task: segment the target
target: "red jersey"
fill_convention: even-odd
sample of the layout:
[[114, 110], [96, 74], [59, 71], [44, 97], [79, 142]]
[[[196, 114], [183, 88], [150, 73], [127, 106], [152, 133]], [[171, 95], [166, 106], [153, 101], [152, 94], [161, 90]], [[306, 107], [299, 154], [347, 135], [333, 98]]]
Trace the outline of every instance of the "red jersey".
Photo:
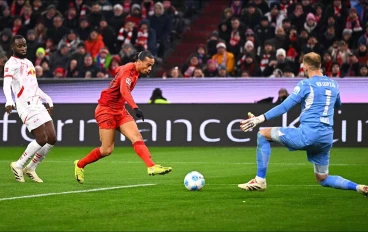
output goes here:
[[117, 68], [117, 73], [113, 80], [110, 82], [109, 87], [101, 92], [100, 98], [98, 101], [99, 105], [109, 107], [113, 109], [120, 110], [125, 108], [125, 104], [128, 103], [131, 108], [133, 109], [138, 107], [134, 101], [131, 92], [134, 88], [138, 79], [139, 74], [136, 68], [134, 63], [128, 63], [127, 65], [121, 66]]

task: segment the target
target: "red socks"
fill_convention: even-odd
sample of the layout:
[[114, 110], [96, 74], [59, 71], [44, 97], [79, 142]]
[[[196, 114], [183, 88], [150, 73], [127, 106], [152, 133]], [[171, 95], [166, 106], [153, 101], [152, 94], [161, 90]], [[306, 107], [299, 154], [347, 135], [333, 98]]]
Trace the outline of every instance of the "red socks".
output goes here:
[[133, 144], [133, 147], [138, 156], [144, 161], [147, 167], [151, 167], [155, 165], [155, 164], [152, 159], [149, 151], [147, 147], [144, 142], [145, 141], [138, 141]]
[[100, 148], [98, 147], [93, 150], [86, 156], [80, 160], [79, 161], [77, 164], [77, 165], [79, 168], [83, 168], [87, 165], [96, 161], [104, 157], [101, 155]]

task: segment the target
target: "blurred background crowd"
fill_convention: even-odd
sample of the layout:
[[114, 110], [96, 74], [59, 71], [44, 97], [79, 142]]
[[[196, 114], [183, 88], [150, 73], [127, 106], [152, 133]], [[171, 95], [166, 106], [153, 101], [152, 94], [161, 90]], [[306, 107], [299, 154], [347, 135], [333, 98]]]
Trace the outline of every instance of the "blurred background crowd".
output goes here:
[[148, 48], [156, 58], [156, 66], [150, 77], [171, 78], [251, 77], [300, 77], [304, 75], [301, 62], [304, 53], [313, 52], [321, 54], [323, 72], [329, 77], [368, 77], [368, 0], [333, 0], [329, 1], [299, 0], [170, 0], [157, 1], [151, 0], [48, 0], [0, 0], [0, 76], [3, 77], [3, 66], [11, 55], [10, 42], [12, 35], [21, 34], [27, 39], [28, 57], [35, 65], [37, 78], [106, 78], [113, 77], [117, 67], [132, 61], [135, 53]]

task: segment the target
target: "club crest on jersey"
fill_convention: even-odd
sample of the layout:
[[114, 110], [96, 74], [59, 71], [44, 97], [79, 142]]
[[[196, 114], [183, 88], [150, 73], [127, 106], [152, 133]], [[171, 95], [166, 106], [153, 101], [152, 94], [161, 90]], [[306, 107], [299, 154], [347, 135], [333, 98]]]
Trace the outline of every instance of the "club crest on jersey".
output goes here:
[[32, 68], [31, 68], [28, 73], [29, 74], [27, 75], [36, 76], [36, 73], [34, 69]]
[[130, 87], [131, 87], [131, 80], [132, 79], [128, 78], [126, 80], [127, 85]]
[[296, 86], [293, 91], [293, 93], [297, 95], [300, 91], [300, 87], [298, 86]]

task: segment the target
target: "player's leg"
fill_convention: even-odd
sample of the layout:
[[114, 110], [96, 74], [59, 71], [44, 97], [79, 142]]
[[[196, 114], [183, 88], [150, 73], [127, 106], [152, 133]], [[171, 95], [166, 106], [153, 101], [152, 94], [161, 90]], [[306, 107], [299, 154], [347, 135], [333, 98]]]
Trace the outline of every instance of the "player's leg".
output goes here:
[[325, 145], [321, 152], [317, 153], [307, 152], [308, 156], [308, 160], [314, 164], [314, 169], [315, 177], [317, 181], [321, 186], [335, 188], [335, 189], [350, 190], [356, 191], [367, 196], [368, 194], [368, 186], [364, 185], [359, 185], [351, 181], [340, 176], [333, 175], [329, 175], [329, 164], [328, 166], [329, 161], [330, 151], [331, 145]]
[[[44, 160], [46, 156], [52, 148], [56, 144], [57, 138], [56, 139], [56, 134], [53, 122], [51, 118], [47, 112], [45, 112], [44, 118], [50, 117], [48, 118], [51, 119], [44, 124], [47, 136], [47, 143], [38, 151], [36, 153], [25, 169], [23, 171], [24, 174], [28, 176], [33, 180], [36, 182], [44, 182], [40, 179], [35, 171], [38, 165]], [[49, 119], [44, 119], [47, 120]]]
[[151, 157], [149, 150], [145, 144], [137, 126], [136, 122], [131, 117], [127, 116], [125, 118], [125, 122], [123, 122], [120, 126], [120, 132], [127, 138], [131, 141], [134, 149], [137, 155], [143, 160], [146, 165], [148, 169], [148, 174], [151, 175], [161, 174], [161, 175], [169, 173], [172, 169], [171, 167], [163, 167], [154, 163]]
[[[34, 135], [36, 139], [28, 144], [27, 148], [26, 149], [20, 158], [16, 162], [12, 162], [10, 165], [11, 168], [16, 180], [20, 182], [24, 182], [23, 169], [23, 167], [28, 160], [47, 143], [47, 135], [46, 130], [44, 125], [38, 125], [39, 120], [38, 122], [35, 117], [31, 117], [29, 120], [30, 122], [26, 122], [27, 127], [30, 132]], [[35, 123], [37, 124], [33, 123], [32, 122], [37, 122]]]
[[256, 152], [257, 166], [257, 173], [256, 177], [247, 183], [237, 185], [241, 188], [245, 190], [265, 190], [266, 188], [266, 175], [268, 167], [269, 159], [270, 159], [271, 151], [270, 141], [272, 141], [271, 132], [272, 128], [266, 128], [258, 132], [257, 137], [257, 148]]

